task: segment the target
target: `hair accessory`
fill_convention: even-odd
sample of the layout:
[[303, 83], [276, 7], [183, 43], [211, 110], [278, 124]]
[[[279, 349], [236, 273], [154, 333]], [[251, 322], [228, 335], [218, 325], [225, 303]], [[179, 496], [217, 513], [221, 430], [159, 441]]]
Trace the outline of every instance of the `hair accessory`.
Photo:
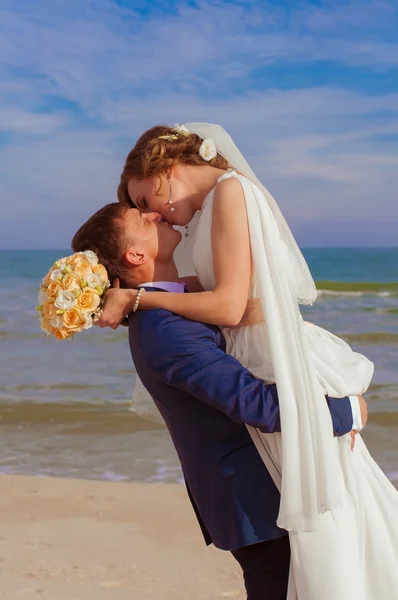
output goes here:
[[[217, 156], [217, 150], [216, 145], [213, 139], [209, 137], [204, 139], [199, 149], [199, 155], [207, 162], [211, 160]], [[157, 139], [163, 139], [169, 141], [176, 141], [183, 137], [189, 137], [191, 134], [185, 125], [175, 124], [172, 129], [171, 129], [173, 133], [162, 135]], [[173, 202], [169, 201], [169, 205]], [[175, 211], [172, 207], [171, 211]]]
[[199, 154], [205, 161], [209, 161], [213, 159], [213, 158], [217, 156], [217, 149], [214, 140], [211, 138], [208, 138], [204, 139], [199, 149]]
[[187, 137], [191, 135], [188, 129], [183, 125], [175, 124], [172, 129], [174, 131], [182, 136]]
[[158, 140], [159, 139], [163, 139], [169, 141], [177, 141], [179, 136], [175, 134], [167, 134], [165, 135], [159, 136]]
[[140, 288], [137, 295], [136, 300], [133, 307], [132, 312], [137, 312], [140, 303], [141, 297], [145, 290], [144, 288]]
[[163, 139], [169, 141], [176, 141], [182, 137], [186, 137], [190, 136], [190, 133], [187, 128], [183, 125], [175, 124], [172, 128], [172, 133], [159, 136], [159, 139]]

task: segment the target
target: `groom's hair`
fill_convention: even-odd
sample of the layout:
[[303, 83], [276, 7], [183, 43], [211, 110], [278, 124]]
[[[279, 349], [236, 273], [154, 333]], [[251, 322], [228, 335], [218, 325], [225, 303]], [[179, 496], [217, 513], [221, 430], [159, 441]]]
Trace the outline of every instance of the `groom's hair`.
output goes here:
[[119, 203], [111, 203], [104, 206], [88, 219], [80, 228], [74, 236], [71, 245], [74, 252], [82, 252], [88, 250], [94, 251], [97, 255], [99, 261], [107, 270], [111, 284], [115, 278], [120, 278], [122, 281], [126, 273], [122, 258], [130, 240], [123, 226], [123, 219], [129, 208]]

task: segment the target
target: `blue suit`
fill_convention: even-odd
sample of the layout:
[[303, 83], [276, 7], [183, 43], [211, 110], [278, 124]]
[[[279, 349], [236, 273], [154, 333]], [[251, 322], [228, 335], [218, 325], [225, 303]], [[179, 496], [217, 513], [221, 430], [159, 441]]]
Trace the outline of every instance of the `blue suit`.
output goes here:
[[[132, 313], [129, 318], [129, 338], [132, 357], [138, 374], [164, 418], [180, 460], [189, 495], [206, 541], [222, 549], [230, 550], [283, 536], [287, 533], [276, 526], [280, 498], [278, 490], [259, 456], [245, 425], [249, 424], [267, 433], [280, 431], [280, 420], [276, 385], [268, 385], [257, 379], [235, 359], [225, 353], [225, 341], [218, 328], [185, 319], [162, 309]], [[349, 398], [335, 399], [327, 398], [336, 436], [351, 431], [353, 420]]]

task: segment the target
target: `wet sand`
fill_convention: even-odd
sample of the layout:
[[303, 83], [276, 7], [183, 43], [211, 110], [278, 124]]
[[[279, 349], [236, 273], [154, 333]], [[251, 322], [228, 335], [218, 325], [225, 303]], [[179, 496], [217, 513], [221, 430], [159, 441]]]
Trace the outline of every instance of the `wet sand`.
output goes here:
[[238, 567], [229, 553], [206, 547], [183, 486], [171, 484], [122, 483], [4, 475], [0, 477], [0, 557], [1, 571], [0, 600], [28, 599], [61, 600], [202, 600], [229, 598], [243, 600], [245, 596]]

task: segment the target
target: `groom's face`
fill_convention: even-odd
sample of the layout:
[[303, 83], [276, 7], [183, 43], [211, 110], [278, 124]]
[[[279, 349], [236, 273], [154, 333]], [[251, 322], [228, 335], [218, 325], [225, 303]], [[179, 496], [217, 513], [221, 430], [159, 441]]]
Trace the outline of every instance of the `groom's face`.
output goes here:
[[170, 224], [163, 220], [160, 214], [155, 212], [145, 213], [141, 213], [138, 209], [132, 208], [125, 212], [123, 220], [123, 229], [128, 239], [132, 240], [132, 248], [144, 255], [146, 259], [155, 261], [168, 260], [172, 258], [174, 251], [181, 238], [181, 234], [173, 228]]

